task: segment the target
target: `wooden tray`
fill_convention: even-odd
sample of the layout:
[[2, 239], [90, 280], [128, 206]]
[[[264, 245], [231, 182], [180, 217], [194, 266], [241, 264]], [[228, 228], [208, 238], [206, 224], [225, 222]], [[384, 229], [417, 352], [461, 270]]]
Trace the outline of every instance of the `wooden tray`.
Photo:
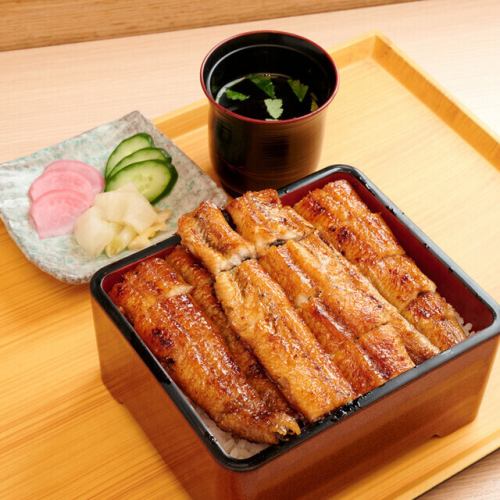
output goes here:
[[[101, 382], [87, 286], [71, 286], [54, 280], [28, 262], [0, 224], [2, 289], [0, 293], [0, 498], [90, 498], [189, 498], [182, 484], [190, 479], [174, 475], [175, 464], [165, 464], [129, 413], [113, 399]], [[369, 36], [333, 52], [340, 67], [341, 86], [330, 112], [327, 135], [320, 167], [336, 162], [348, 162], [360, 168], [477, 281], [500, 301], [499, 262], [500, 234], [498, 194], [500, 190], [499, 142], [379, 36]], [[496, 361], [479, 415], [475, 422], [449, 436], [432, 440], [400, 457], [388, 456], [386, 461], [353, 484], [347, 484], [341, 496], [363, 498], [414, 497], [500, 446], [500, 358]], [[158, 119], [157, 124], [200, 165], [212, 174], [207, 153], [206, 104], [201, 102]], [[326, 496], [332, 491], [311, 492], [311, 497]], [[177, 460], [188, 461], [188, 451]]]
[[[340, 70], [340, 89], [329, 111], [324, 147], [319, 167], [335, 163], [348, 163], [361, 169], [402, 209], [464, 269], [498, 300], [500, 296], [498, 249], [500, 245], [500, 142], [383, 37], [375, 33], [334, 50], [332, 54]], [[425, 491], [496, 449], [500, 444], [500, 354], [496, 360], [478, 417], [473, 423], [444, 438], [436, 438], [402, 456], [388, 457], [385, 463], [342, 491], [342, 496], [357, 498], [413, 497]], [[216, 179], [208, 154], [207, 125], [208, 104], [203, 100], [176, 112], [157, 118], [155, 124], [199, 165]], [[311, 493], [311, 498], [332, 493], [326, 489]]]

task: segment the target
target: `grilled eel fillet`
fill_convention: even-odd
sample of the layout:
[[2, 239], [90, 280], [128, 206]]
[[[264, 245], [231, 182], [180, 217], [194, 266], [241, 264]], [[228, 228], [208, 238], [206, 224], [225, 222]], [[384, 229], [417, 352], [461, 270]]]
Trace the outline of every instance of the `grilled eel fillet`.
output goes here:
[[115, 284], [110, 293], [110, 297], [132, 323], [137, 332], [182, 390], [214, 420], [220, 428], [251, 441], [274, 444], [278, 442], [278, 438], [291, 432], [299, 434], [300, 430], [295, 420], [284, 412], [270, 410], [246, 380], [229, 354], [222, 340], [195, 302], [179, 288], [181, 281], [163, 259], [156, 258], [144, 261], [125, 274], [122, 282]]
[[[327, 287], [329, 281], [326, 277], [332, 274], [340, 277], [345, 280], [344, 286], [338, 285], [338, 294], [330, 294], [329, 303], [332, 308], [335, 304], [342, 309], [348, 307], [345, 301], [350, 298], [361, 316], [361, 321], [355, 323], [355, 318], [351, 316], [345, 321], [359, 331], [364, 331], [381, 326], [387, 322], [396, 330], [413, 362], [417, 364], [436, 355], [439, 351], [432, 343], [401, 316], [396, 309], [379, 294], [376, 289], [362, 273], [335, 249], [326, 244], [315, 234], [301, 241], [302, 246], [306, 248], [312, 261], [309, 268], [315, 280]], [[345, 294], [345, 300], [342, 299], [342, 291], [346, 284], [350, 292]], [[315, 259], [321, 263], [321, 268], [314, 264]]]
[[267, 376], [262, 366], [251, 352], [243, 343], [231, 326], [215, 294], [214, 287], [214, 279], [200, 261], [191, 255], [187, 250], [180, 246], [176, 246], [166, 258], [167, 263], [189, 284], [193, 286], [191, 296], [207, 317], [221, 334], [231, 355], [246, 378], [247, 382], [254, 388], [270, 409], [289, 413], [292, 411], [283, 397], [274, 384]]
[[337, 252], [326, 245], [317, 234], [311, 234], [299, 241], [290, 241], [282, 246], [270, 248], [260, 259], [261, 266], [281, 285], [325, 350], [330, 354], [344, 376], [360, 395], [414, 366], [402, 340], [402, 327], [392, 322], [393, 316], [399, 315], [378, 293], [368, 281]]
[[[340, 375], [328, 356], [322, 350], [314, 337], [294, 310], [281, 289], [260, 267], [255, 260], [242, 260], [255, 255], [254, 247], [231, 228], [217, 207], [205, 203], [193, 212], [182, 217], [178, 229], [183, 245], [193, 252], [215, 276], [215, 292], [232, 327], [251, 350], [292, 407], [304, 415], [308, 421], [313, 421], [354, 398], [354, 392], [345, 379]], [[190, 229], [200, 220], [200, 211], [203, 216], [203, 237], [199, 237], [200, 231], [194, 232]], [[215, 266], [213, 258], [216, 253], [218, 262]], [[241, 248], [254, 250], [243, 253]], [[210, 227], [215, 220], [216, 230]], [[220, 271], [234, 267], [231, 271]]]
[[255, 248], [230, 227], [219, 208], [210, 202], [205, 201], [195, 210], [180, 217], [178, 224], [178, 233], [181, 237], [183, 245], [195, 256], [199, 258], [210, 272], [215, 275], [221, 271], [228, 270], [251, 257], [255, 257]]
[[435, 284], [422, 273], [413, 261], [405, 253], [380, 215], [371, 212], [358, 196], [348, 182], [340, 180], [328, 184], [322, 189], [312, 191], [294, 206], [297, 212], [319, 229], [323, 238], [355, 264], [370, 280], [384, 297], [400, 311], [401, 315], [417, 328], [440, 350], [445, 350], [464, 339], [466, 334], [457, 319], [457, 315], [453, 308], [437, 293]]
[[276, 190], [272, 189], [266, 189], [255, 192], [247, 192], [243, 195], [231, 201], [226, 208], [236, 225], [238, 232], [248, 241], [254, 244], [259, 255], [269, 246], [274, 245], [290, 240], [300, 239], [313, 231], [314, 227], [294, 211], [291, 207], [283, 206]]
[[336, 408], [354, 399], [355, 394], [348, 382], [344, 379], [292, 306], [281, 288], [269, 277], [255, 260], [247, 260], [232, 270], [220, 273], [216, 277], [215, 290], [233, 327], [252, 350], [292, 406], [300, 412], [309, 421], [314, 421]]

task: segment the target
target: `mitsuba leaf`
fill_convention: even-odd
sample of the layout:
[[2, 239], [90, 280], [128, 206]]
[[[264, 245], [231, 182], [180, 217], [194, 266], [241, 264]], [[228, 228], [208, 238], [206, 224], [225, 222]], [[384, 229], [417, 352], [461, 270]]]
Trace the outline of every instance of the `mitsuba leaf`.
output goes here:
[[288, 79], [287, 81], [292, 90], [301, 103], [304, 99], [306, 95], [309, 88], [308, 85], [302, 83], [298, 80]]
[[230, 89], [226, 89], [225, 93], [228, 98], [232, 100], [236, 100], [243, 101], [247, 100], [250, 96], [247, 95]]
[[317, 97], [312, 91], [311, 94], [311, 104], [310, 111], [312, 112], [318, 109]]
[[268, 114], [274, 119], [278, 119], [281, 116], [283, 112], [283, 108], [282, 107], [283, 103], [282, 99], [265, 99], [264, 102], [266, 106]]
[[250, 81], [267, 94], [270, 98], [275, 98], [275, 92], [274, 85], [272, 81], [270, 76], [255, 74], [248, 77]]

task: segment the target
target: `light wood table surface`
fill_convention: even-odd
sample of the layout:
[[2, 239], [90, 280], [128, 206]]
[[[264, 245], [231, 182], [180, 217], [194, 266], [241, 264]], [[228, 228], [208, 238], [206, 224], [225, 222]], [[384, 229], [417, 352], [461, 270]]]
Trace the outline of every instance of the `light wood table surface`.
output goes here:
[[[200, 61], [211, 46], [228, 35], [253, 29], [281, 29], [308, 36], [327, 48], [376, 29], [384, 34], [493, 131], [500, 132], [500, 2], [493, 0], [467, 1], [437, 0], [346, 11], [95, 42], [0, 53], [0, 163], [32, 152], [137, 109], [151, 119], [202, 97], [198, 76]], [[113, 496], [113, 486], [123, 473], [129, 473], [128, 497], [186, 498], [179, 483], [161, 481], [166, 470], [154, 450], [123, 408], [116, 410], [116, 404], [100, 382], [87, 288], [62, 285], [28, 264], [0, 224], [0, 498], [16, 498]], [[500, 498], [500, 457], [497, 452], [429, 494], [437, 498], [468, 498], [473, 490], [476, 498]], [[129, 458], [130, 471], [115, 470], [112, 453], [105, 444], [120, 435], [119, 445], [113, 453]], [[104, 450], [97, 461], [86, 452], [91, 448]], [[59, 304], [72, 304], [70, 320]], [[499, 274], [499, 263], [493, 263], [492, 272]], [[110, 430], [108, 436], [100, 429], [103, 424]]]

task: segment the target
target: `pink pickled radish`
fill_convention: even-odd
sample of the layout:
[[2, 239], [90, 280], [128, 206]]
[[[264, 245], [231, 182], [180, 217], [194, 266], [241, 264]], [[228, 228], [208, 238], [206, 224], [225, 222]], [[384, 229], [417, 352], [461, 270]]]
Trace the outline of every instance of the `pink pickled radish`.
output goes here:
[[85, 176], [92, 186], [93, 190], [96, 194], [102, 191], [104, 187], [104, 179], [102, 174], [95, 168], [83, 162], [76, 160], [58, 160], [51, 163], [46, 167], [45, 172], [56, 171], [67, 171], [79, 173]]
[[47, 192], [56, 190], [61, 191], [69, 190], [76, 191], [86, 196], [89, 205], [92, 203], [96, 193], [87, 178], [81, 174], [75, 172], [54, 170], [46, 172], [36, 179], [32, 184], [29, 190], [29, 196], [34, 201]]
[[72, 232], [77, 217], [85, 211], [91, 205], [92, 201], [89, 202], [88, 194], [72, 190], [66, 189], [48, 191], [33, 201], [29, 212], [30, 218], [40, 238], [46, 238], [68, 234]]

